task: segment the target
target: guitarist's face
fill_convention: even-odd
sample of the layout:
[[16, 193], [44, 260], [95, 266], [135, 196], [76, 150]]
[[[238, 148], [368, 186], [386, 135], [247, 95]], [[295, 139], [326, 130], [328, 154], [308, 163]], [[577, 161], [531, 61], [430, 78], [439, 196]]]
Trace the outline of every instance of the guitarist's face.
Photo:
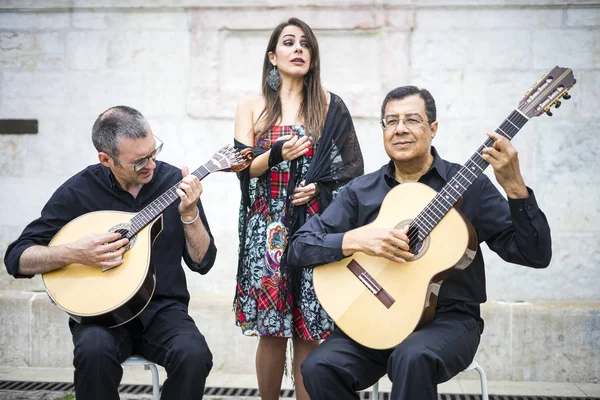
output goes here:
[[434, 138], [437, 130], [437, 121], [430, 124], [427, 120], [424, 100], [418, 95], [412, 95], [399, 100], [393, 100], [387, 103], [384, 115], [384, 121], [388, 122], [383, 130], [384, 144], [387, 155], [398, 164], [409, 164], [413, 166], [417, 166], [422, 163], [424, 165], [431, 162], [430, 148], [432, 139]]
[[[119, 184], [126, 190], [130, 187], [135, 186], [140, 186], [149, 183], [152, 179], [156, 164], [150, 156], [154, 152], [156, 144], [155, 138], [151, 131], [146, 137], [134, 139], [120, 138], [118, 142], [119, 149], [118, 166], [112, 159], [109, 165]], [[146, 165], [139, 171], [135, 171], [133, 166], [144, 158], [148, 158]]]

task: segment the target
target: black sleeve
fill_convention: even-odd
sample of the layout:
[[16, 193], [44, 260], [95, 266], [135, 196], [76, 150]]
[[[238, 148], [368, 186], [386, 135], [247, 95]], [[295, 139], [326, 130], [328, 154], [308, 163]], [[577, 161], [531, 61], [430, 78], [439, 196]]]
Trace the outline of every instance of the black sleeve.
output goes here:
[[28, 248], [35, 245], [47, 246], [59, 230], [69, 222], [75, 218], [83, 214], [83, 207], [71, 190], [64, 184], [55, 192], [43, 208], [40, 217], [33, 221], [24, 229], [19, 238], [9, 245], [5, 254], [4, 261], [7, 272], [16, 278], [30, 278], [34, 275], [22, 275], [18, 273], [19, 263], [22, 253]]
[[552, 256], [550, 228], [545, 215], [539, 208], [533, 191], [528, 187], [529, 197], [524, 199], [505, 199], [491, 182], [487, 179], [482, 182], [481, 199], [481, 206], [478, 213], [480, 240], [485, 241], [490, 249], [495, 252], [505, 261], [535, 268], [544, 268], [548, 266]]

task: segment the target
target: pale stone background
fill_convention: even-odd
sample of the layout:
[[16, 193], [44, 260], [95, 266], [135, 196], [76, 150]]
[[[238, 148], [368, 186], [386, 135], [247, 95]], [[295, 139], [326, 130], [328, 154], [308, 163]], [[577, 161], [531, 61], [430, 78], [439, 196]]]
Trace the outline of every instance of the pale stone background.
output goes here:
[[[58, 184], [96, 159], [89, 135], [96, 116], [111, 105], [130, 104], [147, 116], [156, 135], [166, 142], [161, 158], [175, 165], [200, 166], [221, 146], [232, 142], [235, 105], [244, 94], [259, 91], [262, 60], [270, 32], [280, 22], [294, 15], [306, 21], [316, 32], [321, 50], [324, 87], [342, 96], [352, 113], [369, 173], [386, 162], [378, 120], [380, 103], [388, 90], [409, 83], [428, 88], [437, 100], [440, 129], [434, 143], [445, 158], [462, 163], [517, 104], [527, 89], [554, 65], [573, 67], [578, 83], [554, 117], [534, 118], [515, 139], [526, 181], [533, 189], [552, 226], [554, 255], [550, 268], [540, 271], [507, 264], [486, 250], [489, 301], [483, 308], [487, 328], [477, 357], [491, 379], [590, 382], [600, 381], [600, 259], [598, 146], [596, 136], [600, 124], [595, 113], [600, 103], [600, 2], [588, 0], [431, 0], [319, 0], [222, 0], [0, 0], [0, 118], [38, 118], [39, 135], [0, 135], [0, 182], [3, 194], [0, 203], [0, 253], [38, 213]], [[236, 271], [239, 187], [235, 175], [220, 173], [205, 178], [203, 200], [219, 250], [216, 266], [208, 276], [189, 275], [192, 314], [214, 350], [216, 372], [252, 374], [255, 340], [242, 337], [235, 325], [231, 309]], [[3, 269], [0, 273], [0, 366], [63, 367], [71, 364], [71, 346], [65, 315], [48, 301], [40, 279], [14, 281]]]

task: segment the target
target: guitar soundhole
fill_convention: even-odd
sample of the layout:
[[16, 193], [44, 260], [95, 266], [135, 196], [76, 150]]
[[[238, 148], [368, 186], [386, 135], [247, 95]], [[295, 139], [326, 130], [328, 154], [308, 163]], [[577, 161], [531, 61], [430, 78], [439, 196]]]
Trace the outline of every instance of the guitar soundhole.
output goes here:
[[[430, 237], [429, 235], [424, 238], [425, 239], [420, 241], [416, 225], [412, 227], [410, 229], [409, 227], [408, 236], [410, 240], [409, 245], [414, 255], [414, 257], [406, 261], [415, 261], [419, 259], [424, 256], [429, 248], [430, 242]], [[395, 226], [396, 229], [401, 229], [411, 224], [412, 220], [404, 220]]]
[[[114, 226], [109, 229], [109, 232], [115, 232], [121, 234], [122, 237], [126, 237], [126, 236], [129, 232], [129, 230], [130, 224], [126, 223], [122, 223]], [[137, 235], [129, 239], [129, 242], [126, 247], [125, 251], [127, 251], [132, 247], [133, 247], [137, 239]]]

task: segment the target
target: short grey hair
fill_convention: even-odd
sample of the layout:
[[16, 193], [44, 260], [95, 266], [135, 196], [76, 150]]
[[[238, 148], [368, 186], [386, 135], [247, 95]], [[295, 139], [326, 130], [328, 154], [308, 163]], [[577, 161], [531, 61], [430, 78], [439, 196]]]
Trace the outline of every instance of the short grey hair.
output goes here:
[[148, 135], [149, 124], [143, 115], [138, 111], [130, 107], [120, 105], [112, 107], [100, 114], [93, 125], [92, 134], [92, 141], [97, 151], [106, 153], [113, 157], [117, 157], [119, 154], [118, 142], [119, 138], [133, 139], [144, 138]]

